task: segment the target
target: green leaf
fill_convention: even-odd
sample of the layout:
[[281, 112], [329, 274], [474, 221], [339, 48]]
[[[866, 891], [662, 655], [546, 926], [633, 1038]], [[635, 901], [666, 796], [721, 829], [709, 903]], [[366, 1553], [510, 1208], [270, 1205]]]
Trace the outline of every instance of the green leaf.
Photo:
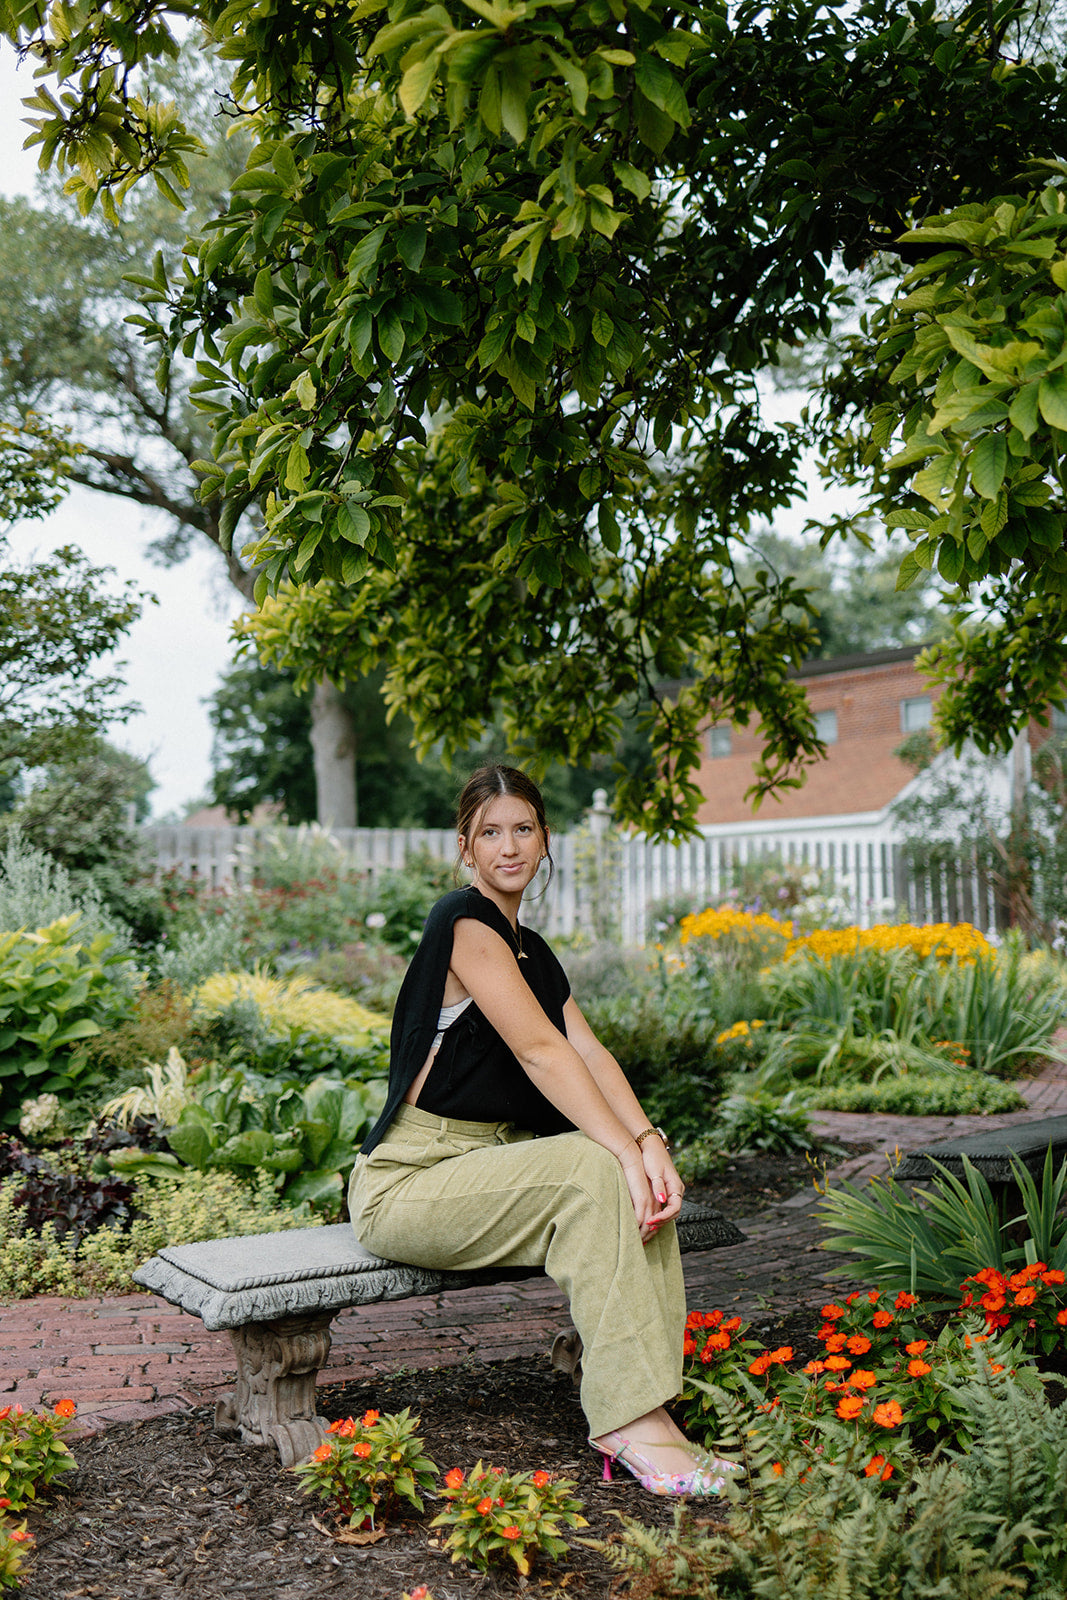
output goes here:
[[1067, 367], [1061, 367], [1039, 381], [1038, 408], [1043, 418], [1051, 427], [1067, 432]]
[[593, 337], [600, 346], [605, 348], [611, 343], [615, 330], [615, 325], [609, 314], [605, 311], [597, 309], [593, 312], [591, 328]]
[[283, 481], [285, 488], [298, 493], [304, 489], [309, 472], [309, 461], [306, 452], [299, 440], [295, 440], [289, 449]]
[[463, 318], [463, 302], [460, 296], [435, 284], [424, 283], [419, 286], [419, 298], [429, 316], [439, 323], [451, 325], [461, 325]]
[[1039, 417], [1038, 411], [1039, 393], [1039, 382], [1030, 382], [1019, 388], [1009, 410], [1009, 418], [1013, 426], [1017, 428], [1025, 440], [1029, 440], [1038, 427]]
[[938, 551], [937, 563], [938, 571], [945, 581], [953, 584], [958, 581], [964, 569], [966, 554], [964, 546], [949, 538], [942, 541]]
[[968, 459], [971, 479], [975, 489], [985, 499], [994, 500], [1001, 489], [1007, 468], [1008, 456], [1007, 441], [1004, 434], [986, 434], [977, 442]]
[[406, 267], [413, 272], [417, 272], [421, 266], [425, 255], [428, 235], [426, 225], [418, 220], [403, 227], [397, 238], [397, 250]]
[[313, 1170], [302, 1174], [291, 1183], [286, 1185], [284, 1192], [286, 1203], [295, 1205], [305, 1201], [313, 1204], [333, 1204], [343, 1192], [343, 1180], [339, 1171]]
[[957, 470], [957, 458], [950, 452], [944, 452], [935, 456], [928, 466], [918, 473], [913, 480], [912, 487], [915, 492], [939, 506], [944, 492]]
[[371, 519], [362, 506], [345, 501], [340, 507], [337, 522], [337, 531], [342, 538], [362, 548], [371, 529]]
[[268, 319], [272, 318], [274, 309], [273, 284], [271, 268], [264, 267], [257, 273], [254, 281], [253, 298], [256, 307], [264, 318]]
[[438, 55], [431, 50], [404, 72], [399, 89], [399, 100], [407, 116], [412, 117], [425, 100], [436, 76], [438, 64]]
[[690, 116], [683, 91], [669, 66], [659, 56], [644, 52], [638, 55], [635, 70], [635, 78], [637, 85], [647, 100], [674, 123], [684, 128], [689, 126]]

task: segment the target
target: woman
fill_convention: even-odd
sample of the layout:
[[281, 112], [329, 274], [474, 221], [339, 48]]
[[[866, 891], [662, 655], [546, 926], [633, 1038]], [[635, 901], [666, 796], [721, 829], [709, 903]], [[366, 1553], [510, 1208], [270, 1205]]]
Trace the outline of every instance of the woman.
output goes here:
[[517, 922], [522, 896], [550, 851], [541, 793], [522, 772], [496, 764], [474, 773], [460, 798], [456, 823], [460, 858], [472, 875], [470, 886], [447, 894], [433, 908], [399, 996], [392, 1026], [389, 1090], [385, 1109], [357, 1157], [348, 1195], [353, 1225], [361, 1243], [381, 1256], [436, 1269], [541, 1266], [564, 1289], [583, 1345], [582, 1403], [594, 1448], [629, 1469], [653, 1493], [717, 1494], [734, 1465], [701, 1453], [682, 1436], [663, 1406], [680, 1391], [685, 1292], [674, 1228], [684, 1189], [660, 1131], [651, 1127], [616, 1061], [594, 1035], [573, 998], [560, 964], [540, 936]]

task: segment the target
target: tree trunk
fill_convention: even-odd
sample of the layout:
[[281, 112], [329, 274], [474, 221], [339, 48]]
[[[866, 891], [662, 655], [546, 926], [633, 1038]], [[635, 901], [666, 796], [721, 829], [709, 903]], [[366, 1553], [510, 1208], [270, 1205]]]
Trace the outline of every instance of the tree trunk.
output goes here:
[[323, 827], [348, 828], [357, 826], [357, 800], [355, 766], [356, 734], [353, 718], [338, 689], [330, 680], [323, 678], [315, 686], [312, 701], [311, 741], [313, 750], [317, 797], [317, 820]]

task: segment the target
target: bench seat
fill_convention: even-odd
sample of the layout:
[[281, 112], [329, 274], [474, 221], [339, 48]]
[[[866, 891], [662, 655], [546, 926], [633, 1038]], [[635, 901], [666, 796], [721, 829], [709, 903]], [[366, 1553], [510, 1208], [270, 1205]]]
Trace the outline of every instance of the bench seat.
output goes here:
[[[167, 1247], [133, 1272], [134, 1281], [200, 1319], [210, 1331], [228, 1330], [237, 1356], [236, 1391], [216, 1407], [216, 1428], [252, 1444], [274, 1444], [285, 1466], [305, 1457], [320, 1443], [327, 1424], [315, 1414], [316, 1376], [329, 1357], [331, 1320], [342, 1309], [541, 1275], [539, 1269], [507, 1268], [474, 1272], [436, 1271], [378, 1258], [359, 1244], [347, 1223], [245, 1237], [217, 1239]], [[682, 1251], [709, 1250], [743, 1242], [744, 1235], [715, 1209], [684, 1202], [677, 1226]]]
[[996, 1192], [1017, 1189], [1011, 1163], [1012, 1155], [1035, 1177], [1040, 1177], [1049, 1149], [1056, 1168], [1067, 1155], [1067, 1115], [1042, 1119], [927, 1146], [906, 1154], [894, 1173], [899, 1180], [929, 1181], [938, 1176], [934, 1161], [958, 1179], [964, 1178], [964, 1156]]

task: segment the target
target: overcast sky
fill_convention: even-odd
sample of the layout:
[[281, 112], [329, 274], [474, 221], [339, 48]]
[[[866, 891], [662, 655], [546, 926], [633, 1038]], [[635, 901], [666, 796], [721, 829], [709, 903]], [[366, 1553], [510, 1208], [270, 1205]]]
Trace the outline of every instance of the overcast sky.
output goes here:
[[[139, 590], [154, 594], [160, 603], [147, 606], [118, 655], [125, 663], [131, 698], [144, 708], [134, 720], [114, 730], [113, 741], [148, 761], [158, 786], [152, 797], [154, 815], [163, 817], [206, 793], [209, 784], [211, 731], [205, 704], [231, 656], [230, 623], [241, 602], [223, 574], [221, 559], [205, 544], [182, 565], [164, 570], [145, 561], [142, 551], [162, 523], [130, 503], [76, 489], [49, 519], [19, 525], [9, 537], [9, 548], [19, 560], [68, 544], [78, 544], [95, 564], [114, 568], [119, 580], [133, 579]], [[20, 100], [33, 91], [29, 69], [18, 69], [13, 49], [0, 41], [0, 194], [31, 194], [36, 170], [36, 158], [21, 149], [25, 131]]]

